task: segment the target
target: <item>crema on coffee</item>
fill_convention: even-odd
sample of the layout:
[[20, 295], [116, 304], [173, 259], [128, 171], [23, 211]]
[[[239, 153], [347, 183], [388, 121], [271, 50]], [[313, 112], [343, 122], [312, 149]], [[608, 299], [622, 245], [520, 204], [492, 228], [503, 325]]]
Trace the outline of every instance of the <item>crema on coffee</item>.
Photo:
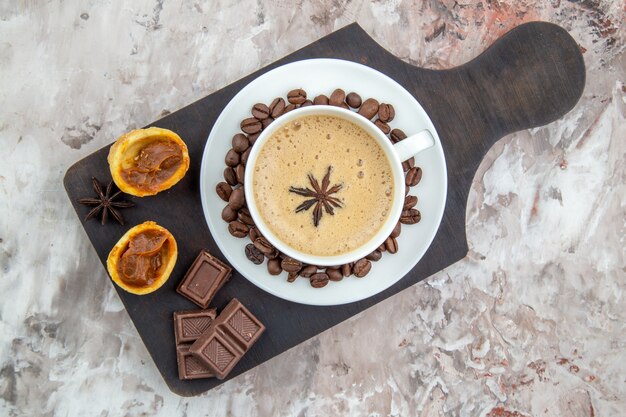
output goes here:
[[384, 151], [374, 138], [363, 129], [350, 121], [336, 116], [312, 115], [299, 118], [281, 127], [268, 138], [259, 152], [252, 177], [252, 190], [259, 213], [267, 227], [285, 244], [306, 254], [318, 256], [334, 256], [348, 253], [362, 246], [374, 237], [386, 221], [392, 206], [394, 186], [391, 164]]

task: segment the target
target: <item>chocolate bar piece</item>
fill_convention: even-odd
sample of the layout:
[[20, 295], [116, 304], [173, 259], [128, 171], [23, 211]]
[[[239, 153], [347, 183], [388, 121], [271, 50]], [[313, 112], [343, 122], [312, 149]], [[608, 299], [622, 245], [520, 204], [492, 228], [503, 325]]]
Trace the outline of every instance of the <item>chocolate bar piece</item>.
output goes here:
[[233, 269], [204, 250], [200, 253], [177, 288], [177, 292], [189, 299], [201, 307], [206, 309], [217, 292], [229, 279]]
[[196, 379], [213, 377], [215, 376], [211, 369], [199, 360], [192, 354], [189, 351], [190, 344], [177, 345], [177, 358], [179, 377], [182, 380]]
[[233, 299], [212, 323], [207, 331], [191, 345], [189, 350], [198, 360], [202, 362], [220, 379], [225, 378], [228, 374], [264, 331], [265, 327], [239, 300]]
[[216, 317], [216, 309], [210, 309], [206, 310], [186, 311], [173, 312], [176, 345], [194, 342], [203, 333], [207, 330], [212, 322]]

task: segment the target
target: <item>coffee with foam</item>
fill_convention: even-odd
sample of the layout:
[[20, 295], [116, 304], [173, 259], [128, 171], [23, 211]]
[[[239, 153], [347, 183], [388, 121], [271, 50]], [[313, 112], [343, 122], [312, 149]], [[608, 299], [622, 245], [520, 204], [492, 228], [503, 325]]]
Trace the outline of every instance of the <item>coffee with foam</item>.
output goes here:
[[350, 121], [336, 116], [312, 115], [299, 118], [280, 128], [269, 137], [259, 152], [252, 177], [254, 198], [261, 218], [274, 235], [287, 245], [301, 252], [316, 256], [332, 256], [346, 254], [364, 245], [374, 237], [386, 221], [392, 206], [394, 183], [391, 163], [377, 140], [363, 129]]

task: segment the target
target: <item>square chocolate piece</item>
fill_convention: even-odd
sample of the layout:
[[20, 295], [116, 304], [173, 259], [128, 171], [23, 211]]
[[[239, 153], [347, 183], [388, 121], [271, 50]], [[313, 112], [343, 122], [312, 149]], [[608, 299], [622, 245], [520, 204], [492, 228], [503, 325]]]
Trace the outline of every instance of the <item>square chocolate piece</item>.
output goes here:
[[265, 329], [264, 325], [242, 304], [237, 299], [233, 299], [219, 316], [224, 317], [224, 322], [219, 324], [228, 334], [232, 335], [233, 339], [246, 351], [252, 346], [261, 335]]
[[212, 322], [216, 317], [216, 309], [209, 309], [207, 310], [185, 311], [174, 312], [173, 316], [174, 320], [174, 324], [176, 345], [194, 342], [203, 333], [207, 330]]
[[214, 373], [203, 363], [197, 359], [194, 355], [189, 352], [190, 344], [177, 346], [177, 358], [179, 377], [182, 380], [206, 378], [215, 377]]
[[218, 332], [209, 332], [206, 342], [203, 346], [200, 356], [194, 352], [191, 352], [195, 358], [213, 372], [218, 378], [223, 379], [239, 361], [243, 355], [243, 352], [239, 351], [224, 335]]
[[200, 253], [177, 288], [177, 292], [189, 299], [201, 307], [206, 309], [217, 292], [231, 276], [232, 268], [203, 250]]
[[237, 299], [233, 299], [213, 322], [210, 326], [191, 346], [189, 350], [198, 360], [202, 362], [220, 379], [224, 379], [265, 330], [265, 326], [245, 307]]

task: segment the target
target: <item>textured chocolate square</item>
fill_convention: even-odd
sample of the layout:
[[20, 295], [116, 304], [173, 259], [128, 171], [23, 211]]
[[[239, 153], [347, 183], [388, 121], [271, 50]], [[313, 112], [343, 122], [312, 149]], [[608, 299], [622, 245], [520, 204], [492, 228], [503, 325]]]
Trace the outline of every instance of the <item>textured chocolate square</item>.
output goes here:
[[265, 326], [245, 307], [237, 299], [233, 299], [211, 324], [208, 330], [201, 335], [191, 346], [189, 350], [202, 362], [213, 371], [217, 378], [224, 379], [265, 330]]
[[241, 345], [243, 349], [247, 351], [261, 335], [265, 329], [264, 325], [244, 306], [236, 298], [229, 303], [220, 316], [225, 315], [225, 322], [219, 325], [223, 327], [225, 331], [232, 335], [235, 340]]
[[184, 311], [174, 312], [174, 324], [176, 345], [193, 342], [205, 332], [216, 317], [216, 309], [209, 309], [207, 310]]
[[201, 307], [206, 309], [217, 292], [229, 279], [233, 269], [204, 250], [200, 253], [177, 288], [177, 292], [189, 299]]
[[243, 356], [243, 352], [238, 351], [236, 347], [222, 334], [218, 332], [211, 332], [205, 344], [202, 349], [200, 356], [196, 354], [196, 358], [207, 366], [219, 378], [223, 378], [227, 375]]
[[189, 352], [190, 344], [185, 344], [177, 346], [177, 359], [179, 378], [183, 380], [206, 378], [214, 377], [215, 376], [211, 369]]

